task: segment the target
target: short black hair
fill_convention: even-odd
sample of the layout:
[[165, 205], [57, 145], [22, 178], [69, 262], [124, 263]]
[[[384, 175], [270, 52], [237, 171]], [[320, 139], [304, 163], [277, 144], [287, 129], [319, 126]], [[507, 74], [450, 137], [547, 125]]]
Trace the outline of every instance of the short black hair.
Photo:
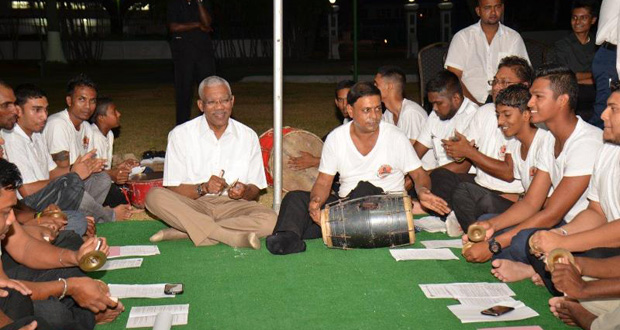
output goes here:
[[86, 75], [83, 73], [81, 73], [69, 80], [69, 81], [67, 85], [67, 94], [68, 96], [73, 95], [74, 92], [77, 87], [89, 87], [93, 89], [97, 92], [97, 86], [95, 82]]
[[12, 88], [9, 84], [2, 80], [0, 80], [0, 86], [10, 89], [12, 89]]
[[352, 86], [347, 96], [347, 103], [352, 106], [356, 103], [359, 98], [367, 96], [372, 96], [376, 95], [381, 96], [380, 91], [372, 82], [362, 81], [364, 82], [359, 82]]
[[599, 8], [598, 7], [598, 1], [592, 0], [575, 0], [572, 5], [571, 12], [571, 14], [574, 9], [583, 8], [587, 9], [592, 17], [598, 17]]
[[2, 158], [0, 158], [0, 188], [7, 190], [15, 190], [22, 186], [22, 179], [21, 174], [16, 165], [13, 164]]
[[16, 99], [15, 104], [21, 107], [25, 104], [31, 99], [37, 99], [47, 97], [46, 93], [40, 88], [33, 84], [28, 83], [17, 86], [14, 91]]
[[387, 65], [379, 68], [377, 73], [385, 79], [392, 80], [390, 81], [395, 82], [400, 85], [401, 89], [401, 95], [404, 95], [405, 90], [406, 78], [406, 74], [403, 69], [397, 66], [391, 65]]
[[534, 76], [534, 72], [530, 64], [524, 58], [517, 56], [509, 56], [501, 59], [501, 60], [498, 66], [498, 70], [505, 67], [512, 69], [522, 82], [526, 83], [529, 85], [531, 85]]
[[109, 97], [102, 96], [104, 97], [98, 97], [96, 103], [97, 103], [96, 108], [92, 116], [90, 117], [89, 122], [95, 124], [96, 124], [97, 121], [97, 117], [101, 116], [105, 116], [107, 112], [109, 106], [114, 103], [112, 99]]
[[[480, 7], [481, 3], [482, 0], [477, 0], [477, 6]], [[502, 5], [504, 2], [504, 0], [501, 0]]]
[[338, 92], [343, 89], [351, 89], [354, 84], [355, 86], [355, 81], [351, 80], [342, 80], [337, 83], [335, 90], [335, 98], [338, 98]]
[[446, 91], [450, 96], [457, 92], [462, 98], [463, 92], [458, 76], [452, 72], [448, 70], [442, 70], [434, 77], [427, 83], [426, 89], [427, 93], [433, 92], [440, 93]]
[[528, 87], [522, 84], [515, 84], [507, 87], [498, 93], [495, 102], [496, 107], [500, 105], [512, 107], [517, 108], [522, 112], [528, 110], [528, 103], [531, 97]]
[[543, 78], [550, 81], [550, 89], [553, 91], [555, 99], [561, 95], [565, 94], [569, 96], [569, 104], [570, 110], [574, 112], [577, 106], [578, 96], [578, 82], [575, 73], [565, 66], [554, 63], [547, 63], [540, 66], [536, 71], [536, 79]]

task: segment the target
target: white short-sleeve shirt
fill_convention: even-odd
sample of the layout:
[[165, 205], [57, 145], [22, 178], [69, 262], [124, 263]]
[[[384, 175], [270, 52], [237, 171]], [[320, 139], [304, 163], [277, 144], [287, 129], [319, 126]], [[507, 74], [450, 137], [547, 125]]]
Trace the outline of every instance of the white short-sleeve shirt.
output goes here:
[[331, 175], [340, 174], [340, 189], [338, 193], [340, 197], [345, 197], [357, 186], [360, 181], [367, 181], [377, 187], [381, 188], [386, 192], [404, 190], [404, 175], [422, 166], [408, 138], [396, 127], [396, 126], [381, 121], [379, 128], [379, 135], [373, 149], [365, 156], [360, 154], [351, 137], [351, 123], [340, 126], [332, 131], [328, 136], [323, 147], [319, 169], [319, 172]]
[[434, 111], [430, 114], [428, 119], [417, 138], [416, 141], [428, 148], [433, 151], [436, 163], [434, 168], [424, 168], [428, 170], [453, 162], [452, 158], [448, 157], [442, 145], [442, 139], [448, 139], [454, 135], [454, 131], [465, 132], [474, 115], [478, 109], [477, 105], [465, 97], [455, 116], [447, 120], [441, 120]]
[[521, 142], [516, 139], [509, 144], [507, 153], [510, 154], [513, 161], [513, 171], [515, 179], [519, 179], [524, 191], [527, 192], [536, 171], [536, 161], [539, 150], [542, 145], [546, 135], [551, 133], [544, 129], [538, 129], [535, 134], [528, 151], [527, 155], [524, 158], [521, 152]]
[[[504, 161], [509, 142], [516, 139], [506, 137], [498, 126], [497, 118], [494, 103], [482, 105], [475, 113], [467, 129], [463, 133], [469, 141], [474, 141], [478, 147], [479, 152], [489, 157], [497, 160]], [[508, 182], [495, 177], [478, 168], [476, 173], [475, 182], [480, 185], [489, 189], [506, 193], [519, 193], [523, 192], [523, 187], [518, 179]]]
[[[572, 177], [592, 175], [594, 168], [594, 163], [603, 144], [602, 134], [602, 130], [584, 121], [578, 116], [578, 121], [574, 130], [565, 143], [561, 152], [557, 158], [554, 155], [555, 137], [551, 134], [546, 135], [542, 145], [537, 156], [536, 165], [539, 171], [544, 171], [550, 174], [553, 188], [556, 189], [564, 177]], [[577, 214], [587, 207], [587, 189], [580, 197], [573, 207], [569, 210], [564, 219], [566, 222], [570, 222]]]
[[587, 197], [591, 200], [600, 203], [602, 209], [608, 222], [620, 219], [620, 146], [606, 142], [601, 149], [594, 166], [594, 172], [591, 179]]
[[114, 134], [111, 130], [105, 135], [101, 132], [96, 124], [91, 124], [92, 134], [92, 138], [91, 145], [92, 143], [92, 148], [96, 149], [97, 157], [106, 159], [105, 169], [110, 169], [112, 164], [114, 138]]
[[76, 130], [70, 119], [67, 108], [48, 117], [47, 123], [43, 132], [44, 137], [50, 154], [55, 154], [62, 151], [68, 151], [70, 158], [70, 164], [73, 164], [78, 157], [83, 155], [92, 149], [92, 133], [90, 125], [85, 121], [80, 124], [80, 129]]
[[[598, 27], [596, 37], [596, 44], [601, 45], [606, 42], [616, 45], [620, 42], [620, 1], [616, 0], [603, 0], [602, 2], [598, 19]], [[620, 75], [620, 52], [617, 52], [616, 57], [616, 70]]]
[[22, 176], [23, 183], [26, 184], [49, 179], [49, 172], [57, 167], [56, 163], [52, 159], [43, 137], [40, 133], [33, 133], [30, 138], [17, 123], [12, 131], [3, 130], [3, 134], [5, 141], [5, 158], [17, 166]]
[[462, 75], [461, 80], [476, 100], [480, 103], [484, 103], [488, 97], [490, 91], [490, 87], [487, 82], [493, 79], [500, 61], [505, 57], [510, 56], [518, 56], [524, 58], [529, 61], [525, 45], [519, 33], [503, 24], [499, 23], [499, 28], [490, 45], [482, 29], [479, 21], [472, 25], [459, 31], [452, 39], [446, 59], [445, 68], [449, 66], [462, 71]]
[[233, 119], [229, 119], [228, 126], [219, 141], [209, 126], [204, 116], [200, 116], [174, 128], [169, 134], [165, 160], [163, 186], [177, 186], [183, 184], [195, 184], [207, 182], [212, 175], [219, 176], [221, 171], [224, 170], [224, 178], [228, 184], [232, 184], [235, 180], [245, 184], [252, 184], [262, 189], [267, 187], [258, 136], [252, 129]]

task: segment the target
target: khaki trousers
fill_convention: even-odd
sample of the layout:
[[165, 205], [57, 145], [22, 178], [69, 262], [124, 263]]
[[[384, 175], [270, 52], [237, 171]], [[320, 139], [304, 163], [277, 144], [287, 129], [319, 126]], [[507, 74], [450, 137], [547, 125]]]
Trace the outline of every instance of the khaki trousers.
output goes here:
[[276, 212], [254, 201], [238, 200], [231, 199], [226, 196], [204, 196], [195, 200], [183, 196], [165, 188], [154, 188], [149, 191], [146, 200], [146, 208], [172, 227], [187, 234], [196, 246], [214, 245], [219, 242], [209, 237], [215, 230], [222, 228], [239, 232], [255, 232], [260, 238], [271, 234], [276, 222]]

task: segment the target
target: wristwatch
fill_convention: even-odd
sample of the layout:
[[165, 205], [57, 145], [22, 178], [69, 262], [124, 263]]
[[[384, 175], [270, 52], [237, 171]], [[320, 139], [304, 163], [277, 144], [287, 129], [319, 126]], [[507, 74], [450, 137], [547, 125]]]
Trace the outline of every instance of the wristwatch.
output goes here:
[[495, 255], [499, 254], [502, 250], [501, 244], [494, 239], [496, 238], [492, 238], [492, 239], [488, 241], [489, 247], [489, 251]]
[[198, 194], [199, 197], [203, 196], [205, 193], [202, 188], [202, 183], [201, 183], [197, 185], [196, 190]]

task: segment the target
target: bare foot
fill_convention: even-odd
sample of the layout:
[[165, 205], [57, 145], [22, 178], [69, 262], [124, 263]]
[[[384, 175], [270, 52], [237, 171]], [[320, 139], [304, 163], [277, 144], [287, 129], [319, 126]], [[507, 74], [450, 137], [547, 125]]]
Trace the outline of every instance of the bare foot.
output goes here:
[[492, 267], [491, 273], [502, 282], [514, 282], [522, 280], [528, 278], [532, 277], [536, 274], [533, 268], [529, 265], [523, 263], [510, 260], [506, 259], [497, 259], [492, 262]]
[[561, 297], [554, 297], [549, 300], [550, 308], [553, 314], [568, 325], [580, 327], [584, 329], [590, 329], [593, 322], [597, 317], [582, 306], [579, 302]]
[[115, 308], [107, 308], [105, 311], [95, 314], [95, 318], [96, 324], [103, 324], [111, 322], [115, 320], [125, 309], [122, 303], [121, 304], [120, 300]]
[[150, 241], [154, 243], [157, 242], [163, 241], [174, 240], [189, 239], [189, 237], [187, 233], [178, 230], [174, 228], [167, 228], [159, 231], [150, 237]]
[[531, 278], [532, 281], [535, 285], [540, 286], [544, 286], [544, 283], [541, 277], [538, 273], [535, 273]]
[[133, 211], [131, 205], [126, 204], [122, 204], [113, 208], [115, 215], [115, 220], [118, 221], [124, 220], [130, 218], [133, 213]]

